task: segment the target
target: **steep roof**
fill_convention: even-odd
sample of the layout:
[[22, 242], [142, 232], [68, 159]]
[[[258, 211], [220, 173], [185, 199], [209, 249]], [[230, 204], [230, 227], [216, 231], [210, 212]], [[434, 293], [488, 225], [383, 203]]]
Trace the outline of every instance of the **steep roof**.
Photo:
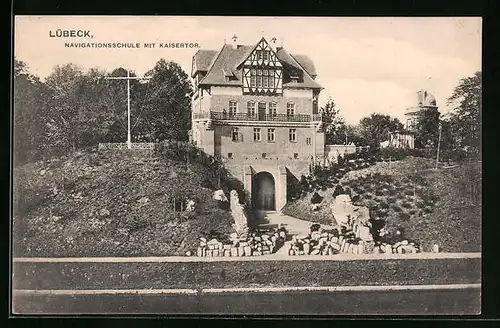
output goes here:
[[[239, 46], [234, 50], [232, 45], [224, 45], [212, 65], [209, 69], [207, 74], [200, 82], [200, 84], [219, 85], [241, 85], [242, 81], [242, 74], [241, 70], [237, 70], [236, 67], [240, 61], [253, 47], [249, 46]], [[237, 80], [226, 81], [225, 76], [225, 72], [232, 72]]]
[[217, 55], [218, 51], [212, 50], [198, 50], [194, 56], [193, 56], [191, 77], [192, 76], [193, 77], [196, 72], [199, 71], [207, 71], [212, 61], [213, 61], [215, 56]]
[[305, 55], [291, 54], [291, 55], [314, 79], [317, 75], [316, 70], [313, 62], [309, 57]]
[[[207, 71], [205, 77], [200, 81], [199, 85], [242, 85], [242, 70], [237, 68], [251, 53], [256, 45], [238, 45], [235, 50], [232, 45], [224, 45], [220, 51], [206, 50], [200, 50], [193, 56], [193, 68], [192, 77], [198, 71]], [[280, 61], [296, 69], [303, 71], [303, 82], [294, 82], [284, 83], [282, 87], [297, 88], [322, 88], [313, 78], [317, 75], [312, 61], [307, 56], [301, 55], [289, 55], [284, 48], [277, 48], [276, 55]], [[227, 81], [226, 76], [230, 76], [231, 71], [235, 79]]]
[[303, 78], [303, 82], [292, 82], [284, 83], [282, 87], [287, 87], [294, 88], [292, 87], [301, 88], [305, 87], [308, 88], [321, 88], [321, 86], [311, 77], [309, 72], [291, 55], [283, 48], [278, 48], [276, 53], [279, 60], [297, 69], [304, 71]]

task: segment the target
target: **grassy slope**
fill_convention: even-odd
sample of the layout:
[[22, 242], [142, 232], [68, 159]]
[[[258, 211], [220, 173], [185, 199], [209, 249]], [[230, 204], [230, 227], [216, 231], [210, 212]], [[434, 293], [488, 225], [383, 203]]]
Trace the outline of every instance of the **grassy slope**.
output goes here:
[[[430, 251], [433, 244], [437, 243], [442, 246], [444, 251], [455, 252], [480, 251], [481, 219], [481, 202], [473, 202], [464, 195], [460, 187], [464, 180], [464, 170], [471, 169], [480, 172], [480, 164], [465, 164], [461, 166], [449, 169], [442, 169], [438, 172], [431, 170], [435, 163], [431, 160], [410, 157], [404, 160], [390, 163], [384, 162], [379, 163], [369, 168], [348, 172], [341, 180], [341, 184], [354, 188], [354, 194], [361, 194], [360, 204], [370, 207], [371, 218], [378, 217], [381, 203], [388, 204], [388, 208], [383, 208], [381, 217], [386, 220], [386, 228], [393, 233], [399, 226], [403, 228], [407, 237], [420, 242], [424, 251]], [[286, 206], [284, 213], [311, 221], [331, 224], [333, 219], [329, 209], [333, 199], [332, 195], [334, 187], [324, 191], [317, 192], [324, 197], [319, 211], [313, 212], [311, 208], [311, 194]], [[416, 190], [417, 198], [413, 201], [413, 185], [407, 176], [416, 170], [421, 172], [422, 183], [417, 184]], [[391, 182], [375, 181], [364, 177], [376, 173], [393, 178]], [[427, 203], [428, 195], [435, 195], [438, 201]], [[394, 206], [400, 210], [393, 210]]]
[[[14, 173], [14, 208], [13, 235], [15, 256], [110, 256], [183, 255], [188, 250], [193, 251], [200, 236], [210, 236], [226, 235], [230, 233], [232, 220], [229, 211], [218, 208], [217, 202], [212, 199], [212, 190], [207, 182], [213, 175], [207, 168], [193, 162], [187, 172], [185, 164], [169, 160], [127, 155], [123, 152], [107, 153], [90, 152], [43, 162], [30, 163], [16, 169]], [[193, 195], [196, 203], [196, 210], [190, 213], [174, 212], [171, 196], [177, 192], [184, 196]]]

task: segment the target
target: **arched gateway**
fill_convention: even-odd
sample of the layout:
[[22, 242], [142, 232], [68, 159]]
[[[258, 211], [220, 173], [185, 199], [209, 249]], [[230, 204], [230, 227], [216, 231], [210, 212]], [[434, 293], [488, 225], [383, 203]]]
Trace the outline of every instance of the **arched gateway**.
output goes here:
[[268, 172], [259, 172], [252, 177], [252, 205], [254, 209], [261, 210], [276, 210], [276, 204], [275, 197], [276, 191], [275, 180], [272, 174]]

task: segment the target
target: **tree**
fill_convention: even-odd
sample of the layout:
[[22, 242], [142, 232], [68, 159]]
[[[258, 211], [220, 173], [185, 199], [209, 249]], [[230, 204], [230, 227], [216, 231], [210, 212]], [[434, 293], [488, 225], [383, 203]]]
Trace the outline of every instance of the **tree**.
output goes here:
[[375, 148], [379, 147], [381, 142], [388, 140], [390, 133], [403, 129], [403, 124], [396, 118], [392, 118], [388, 115], [386, 115], [375, 113], [373, 113], [368, 117], [361, 119], [358, 127], [360, 135], [366, 141], [368, 145]]
[[14, 159], [15, 165], [19, 165], [29, 161], [38, 159], [43, 155], [42, 151], [44, 142], [44, 126], [45, 112], [47, 105], [45, 101], [47, 91], [39, 78], [29, 73], [27, 64], [14, 58], [14, 69], [13, 102], [14, 110], [13, 125]]
[[456, 147], [465, 151], [471, 154], [479, 154], [481, 145], [481, 126], [482, 104], [482, 72], [477, 72], [472, 76], [461, 79], [455, 88], [451, 96], [447, 99], [447, 103], [452, 106], [450, 118], [451, 128]]
[[143, 101], [136, 105], [140, 113], [137, 117], [136, 130], [136, 138], [146, 141], [159, 141], [168, 139], [183, 140], [188, 140], [188, 134], [191, 124], [191, 97], [193, 90], [187, 74], [182, 69], [177, 63], [161, 59], [146, 75], [151, 77], [148, 83], [144, 83], [142, 87], [144, 94]]
[[49, 102], [50, 102], [47, 119], [47, 137], [52, 150], [56, 149], [62, 152], [65, 152], [70, 150], [75, 151], [78, 145], [79, 134], [81, 130], [80, 124], [81, 120], [79, 116], [81, 107], [80, 98], [83, 87], [83, 72], [80, 67], [70, 63], [56, 66], [53, 71], [47, 78], [45, 82], [50, 91], [50, 95]]
[[419, 111], [417, 115], [417, 121], [415, 127], [415, 144], [416, 148], [437, 148], [439, 130], [440, 114], [436, 108], [427, 108]]
[[325, 140], [326, 144], [345, 144], [346, 137], [345, 136], [346, 131], [346, 127], [345, 123], [343, 119], [339, 114], [339, 110], [336, 105], [333, 99], [329, 98], [323, 107], [321, 107], [321, 112], [323, 116], [323, 121], [325, 125]]

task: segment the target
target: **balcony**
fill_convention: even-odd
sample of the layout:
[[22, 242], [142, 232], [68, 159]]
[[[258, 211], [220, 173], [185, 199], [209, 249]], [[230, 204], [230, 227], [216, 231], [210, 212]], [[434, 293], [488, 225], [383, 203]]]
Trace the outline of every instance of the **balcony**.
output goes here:
[[322, 114], [315, 114], [311, 115], [303, 114], [290, 115], [284, 114], [266, 114], [262, 113], [260, 114], [238, 113], [232, 114], [223, 112], [213, 111], [208, 112], [200, 113], [194, 113], [193, 116], [194, 119], [209, 119], [214, 120], [245, 121], [256, 121], [279, 122], [318, 122], [322, 121]]

